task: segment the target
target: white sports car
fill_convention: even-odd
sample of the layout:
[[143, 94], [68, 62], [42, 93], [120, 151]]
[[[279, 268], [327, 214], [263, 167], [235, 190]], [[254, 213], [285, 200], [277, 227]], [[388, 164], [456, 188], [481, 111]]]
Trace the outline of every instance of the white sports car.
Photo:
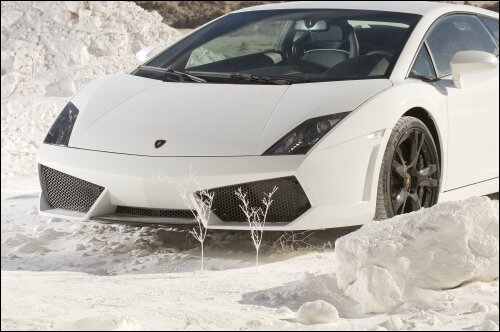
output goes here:
[[[148, 60], [130, 74], [117, 74], [97, 79], [78, 91], [58, 116], [40, 148], [38, 160], [42, 191], [39, 210], [44, 215], [74, 219], [176, 224], [191, 224], [193, 217], [180, 198], [179, 189], [191, 173], [199, 185], [188, 187], [188, 195], [197, 195], [200, 188], [214, 192], [213, 212], [207, 226], [214, 229], [249, 229], [235, 192], [238, 187], [247, 192], [252, 204], [259, 204], [264, 193], [278, 186], [266, 223], [267, 230], [292, 230], [319, 229], [357, 225], [414, 211], [442, 201], [498, 192], [499, 182], [499, 22], [497, 13], [472, 7], [426, 2], [353, 2], [286, 3], [262, 6], [237, 11], [210, 22]], [[141, 52], [142, 57], [151, 51], [149, 47]]]

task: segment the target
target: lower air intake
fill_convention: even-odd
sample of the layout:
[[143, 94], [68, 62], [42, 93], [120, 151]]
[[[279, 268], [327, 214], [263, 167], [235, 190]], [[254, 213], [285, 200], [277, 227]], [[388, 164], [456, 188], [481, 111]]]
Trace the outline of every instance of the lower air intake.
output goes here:
[[194, 219], [193, 213], [189, 210], [173, 210], [159, 209], [143, 208], [122, 206], [118, 206], [116, 210], [115, 215], [133, 216], [156, 217], [160, 218], [183, 219]]
[[252, 207], [261, 207], [264, 194], [272, 191], [275, 186], [279, 188], [273, 197], [273, 203], [270, 208], [267, 218], [267, 222], [291, 222], [307, 211], [311, 206], [309, 201], [298, 180], [294, 177], [285, 177], [273, 179], [247, 183], [213, 189], [209, 190], [214, 193], [214, 199], [212, 207], [213, 213], [219, 217], [223, 222], [248, 222], [240, 207], [241, 201], [235, 196], [235, 191], [240, 187], [245, 194], [245, 191]]
[[48, 202], [53, 208], [80, 212], [85, 213], [89, 211], [92, 206], [103, 192], [104, 188], [100, 186], [63, 173], [40, 164], [39, 171], [41, 184], [43, 192]]

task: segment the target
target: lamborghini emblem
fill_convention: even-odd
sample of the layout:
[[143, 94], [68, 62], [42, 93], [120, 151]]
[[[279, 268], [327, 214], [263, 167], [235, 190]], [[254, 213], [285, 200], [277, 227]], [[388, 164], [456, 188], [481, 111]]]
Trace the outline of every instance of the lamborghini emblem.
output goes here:
[[163, 146], [166, 142], [166, 140], [160, 139], [161, 140], [156, 140], [154, 144], [155, 148], [157, 149]]

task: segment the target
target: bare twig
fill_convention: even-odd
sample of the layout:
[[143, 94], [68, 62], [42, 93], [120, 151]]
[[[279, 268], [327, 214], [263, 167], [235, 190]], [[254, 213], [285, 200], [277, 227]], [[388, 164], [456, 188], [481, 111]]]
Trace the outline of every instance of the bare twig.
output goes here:
[[204, 243], [207, 233], [207, 226], [212, 210], [212, 206], [214, 198], [214, 193], [207, 190], [201, 189], [199, 184], [191, 174], [190, 176], [189, 181], [198, 189], [196, 193], [187, 194], [187, 184], [181, 194], [181, 197], [186, 207], [189, 208], [197, 222], [197, 226], [188, 231], [196, 240], [200, 242], [201, 248], [201, 271], [204, 271]]
[[272, 247], [280, 249], [283, 251], [289, 251], [289, 250], [293, 251], [301, 249], [322, 249], [317, 246], [310, 243], [308, 240], [314, 233], [313, 231], [307, 231], [297, 232], [291, 231], [293, 232], [285, 232], [273, 243]]
[[243, 212], [244, 213], [250, 228], [251, 238], [254, 244], [256, 251], [256, 265], [258, 265], [259, 259], [259, 250], [262, 242], [264, 229], [267, 218], [268, 213], [271, 206], [273, 202], [272, 198], [278, 189], [279, 188], [275, 186], [272, 191], [268, 193], [264, 193], [264, 197], [262, 200], [262, 206], [258, 207], [250, 206], [250, 202], [245, 191], [245, 194], [242, 189], [238, 188], [234, 193], [241, 202], [240, 207]]

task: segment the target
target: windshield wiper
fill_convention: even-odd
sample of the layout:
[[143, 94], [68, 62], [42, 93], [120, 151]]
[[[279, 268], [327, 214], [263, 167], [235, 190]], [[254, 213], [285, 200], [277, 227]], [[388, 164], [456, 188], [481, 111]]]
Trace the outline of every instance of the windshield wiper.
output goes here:
[[175, 75], [178, 77], [180, 82], [184, 82], [184, 81], [186, 78], [194, 82], [202, 83], [206, 83], [207, 81], [204, 79], [200, 77], [190, 74], [186, 72], [177, 71], [172, 68], [170, 68], [164, 71], [165, 74], [170, 74]]
[[311, 82], [310, 78], [306, 78], [290, 75], [268, 75], [252, 74], [234, 73], [212, 72], [192, 72], [188, 71], [184, 72], [178, 71], [172, 68], [165, 69], [156, 67], [145, 66], [141, 66], [137, 69], [146, 71], [155, 72], [165, 76], [174, 77], [180, 82], [184, 82], [188, 80], [193, 82], [204, 83], [208, 82], [205, 78], [228, 80], [236, 82], [246, 82], [250, 83], [254, 82], [258, 83], [284, 85], [290, 85], [296, 83], [304, 83]]
[[165, 69], [156, 67], [144, 66], [139, 66], [138, 70], [142, 70], [159, 73], [165, 75], [171, 76], [175, 76], [178, 80], [180, 82], [185, 82], [186, 79], [193, 82], [204, 83], [208, 82], [204, 79], [200, 77], [184, 72], [177, 71], [172, 68]]
[[290, 75], [267, 75], [253, 74], [233, 73], [211, 72], [189, 72], [190, 74], [194, 74], [200, 77], [205, 77], [210, 78], [230, 80], [236, 82], [244, 82], [253, 83], [251, 82], [265, 83], [281, 85], [290, 85], [296, 83], [307, 83], [312, 81], [308, 78], [306, 78]]
[[288, 75], [266, 75], [254, 74], [250, 74], [247, 79], [251, 82], [259, 82], [277, 84], [290, 85], [296, 83], [305, 83], [310, 82], [310, 79], [296, 76]]

